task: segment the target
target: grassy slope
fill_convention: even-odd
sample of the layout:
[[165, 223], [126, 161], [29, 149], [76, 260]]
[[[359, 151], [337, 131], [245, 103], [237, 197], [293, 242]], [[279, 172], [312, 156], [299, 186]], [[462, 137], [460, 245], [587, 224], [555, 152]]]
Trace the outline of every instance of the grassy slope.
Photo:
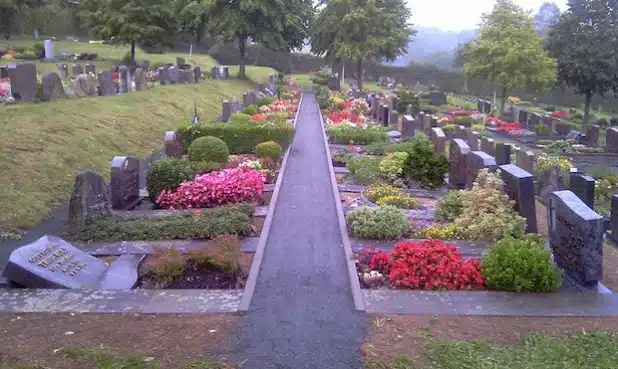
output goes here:
[[[0, 148], [0, 230], [31, 227], [48, 214], [51, 208], [66, 205], [72, 188], [75, 174], [80, 170], [92, 170], [103, 175], [109, 180], [109, 164], [114, 155], [133, 155], [146, 156], [151, 150], [161, 148], [163, 135], [165, 131], [176, 127], [181, 121], [192, 117], [194, 100], [198, 101], [198, 111], [203, 121], [216, 119], [220, 113], [220, 101], [235, 95], [240, 98], [243, 92], [251, 87], [251, 81], [230, 80], [226, 81], [206, 80], [194, 85], [161, 86], [157, 84], [150, 91], [102, 98], [87, 98], [56, 101], [48, 103], [15, 105], [3, 108], [0, 120], [4, 143]], [[58, 42], [62, 45], [69, 44], [77, 51], [99, 52], [111, 64], [113, 59], [122, 57], [126, 49], [102, 45]], [[273, 69], [248, 66], [248, 77], [253, 81], [265, 81]], [[177, 54], [154, 55], [138, 53], [138, 57], [148, 58], [153, 62], [161, 61], [174, 62]], [[213, 65], [214, 61], [208, 56], [200, 55], [193, 58], [202, 65]], [[48, 67], [55, 68], [55, 64], [44, 64]]]

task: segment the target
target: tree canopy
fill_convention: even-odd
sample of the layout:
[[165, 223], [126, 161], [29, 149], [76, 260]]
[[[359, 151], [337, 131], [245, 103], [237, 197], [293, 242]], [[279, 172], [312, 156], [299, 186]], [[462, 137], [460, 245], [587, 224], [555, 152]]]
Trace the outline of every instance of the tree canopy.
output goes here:
[[0, 0], [0, 31], [4, 36], [6, 40], [10, 40], [11, 32], [17, 18], [22, 10], [27, 7], [33, 8], [44, 4], [44, 0]]
[[341, 59], [350, 59], [357, 63], [358, 88], [362, 88], [362, 62], [366, 59], [381, 61], [394, 61], [397, 57], [406, 53], [408, 42], [415, 33], [408, 21], [411, 14], [404, 0], [325, 0], [315, 22], [311, 36], [311, 52], [317, 55]]
[[618, 92], [618, 0], [570, 0], [568, 9], [561, 17], [550, 33], [547, 42], [547, 48], [552, 56], [558, 59], [558, 82], [562, 85], [574, 88], [576, 92], [585, 95], [584, 124], [588, 122], [589, 111], [592, 97], [597, 93], [601, 96], [610, 91]]
[[543, 47], [542, 40], [533, 27], [532, 19], [518, 6], [510, 0], [498, 0], [491, 13], [484, 15], [477, 38], [465, 45], [463, 54], [465, 61], [463, 69], [468, 78], [479, 77], [500, 84], [502, 91], [500, 110], [500, 115], [504, 110], [504, 105], [508, 91], [520, 87], [536, 90], [542, 90], [551, 86], [555, 79], [556, 61], [549, 56]]
[[539, 8], [538, 12], [534, 17], [534, 26], [537, 31], [541, 36], [545, 37], [558, 20], [560, 16], [560, 10], [558, 6], [555, 2], [544, 2]]

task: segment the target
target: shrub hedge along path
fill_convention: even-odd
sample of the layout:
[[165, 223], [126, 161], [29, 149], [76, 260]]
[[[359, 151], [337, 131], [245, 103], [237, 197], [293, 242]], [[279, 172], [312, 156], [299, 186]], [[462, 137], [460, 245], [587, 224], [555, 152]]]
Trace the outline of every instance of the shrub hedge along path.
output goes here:
[[305, 93], [300, 109], [295, 137], [290, 152], [260, 270], [248, 314], [243, 316], [233, 337], [237, 346], [239, 359], [246, 360], [242, 367], [263, 369], [286, 368], [362, 368], [360, 348], [364, 337], [365, 316], [355, 311], [338, 221], [325, 148], [322, 144], [323, 135], [319, 109], [314, 93]]

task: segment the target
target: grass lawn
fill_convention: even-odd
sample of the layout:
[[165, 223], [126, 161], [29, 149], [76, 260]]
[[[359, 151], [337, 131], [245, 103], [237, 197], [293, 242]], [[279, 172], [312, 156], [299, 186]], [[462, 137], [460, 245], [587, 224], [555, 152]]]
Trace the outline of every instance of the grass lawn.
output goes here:
[[309, 75], [305, 74], [294, 74], [290, 76], [297, 81], [298, 81], [302, 89], [307, 89], [307, 90], [312, 88], [312, 83]]

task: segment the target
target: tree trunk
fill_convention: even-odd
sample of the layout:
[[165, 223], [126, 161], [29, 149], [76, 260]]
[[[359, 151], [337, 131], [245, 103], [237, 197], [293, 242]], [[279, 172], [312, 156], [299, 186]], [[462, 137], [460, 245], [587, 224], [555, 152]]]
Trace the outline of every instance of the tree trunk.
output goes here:
[[134, 63], [135, 61], [135, 57], [136, 41], [132, 41], [131, 44], [131, 52], [130, 50], [131, 59]]
[[357, 61], [357, 86], [358, 90], [362, 91], [363, 87], [363, 78], [362, 76], [363, 74], [362, 59], [361, 59]]
[[238, 77], [243, 79], [246, 78], [246, 69], [245, 65], [246, 63], [245, 58], [246, 40], [246, 36], [242, 35], [238, 36], [239, 59], [239, 72]]
[[588, 123], [589, 119], [589, 114], [591, 105], [591, 101], [593, 94], [589, 92], [588, 91], [585, 95], [585, 104], [583, 118], [583, 124], [585, 127]]
[[504, 87], [502, 87], [502, 93], [500, 103], [500, 109], [498, 115], [498, 116], [501, 120], [505, 109], [505, 105], [507, 97], [507, 89]]

